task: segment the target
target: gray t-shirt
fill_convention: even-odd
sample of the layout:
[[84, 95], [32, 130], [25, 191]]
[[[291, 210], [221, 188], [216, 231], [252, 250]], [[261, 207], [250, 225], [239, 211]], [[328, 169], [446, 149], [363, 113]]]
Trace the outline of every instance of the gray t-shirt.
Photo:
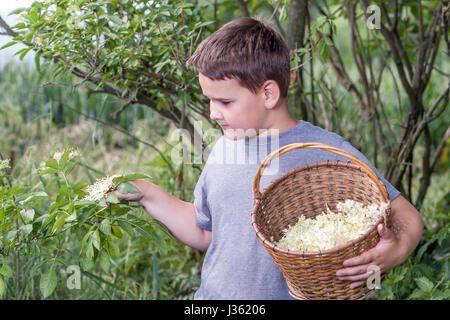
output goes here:
[[[194, 295], [194, 299], [292, 299], [288, 292], [288, 287], [280, 271], [258, 239], [251, 224], [251, 213], [254, 205], [253, 190], [253, 181], [259, 165], [269, 153], [285, 145], [298, 142], [321, 142], [348, 151], [372, 167], [385, 185], [391, 201], [401, 193], [383, 178], [366, 157], [340, 136], [301, 120], [296, 126], [282, 133], [264, 138], [255, 137], [250, 139], [233, 140], [221, 136], [214, 145], [194, 190], [196, 217], [198, 227], [212, 232], [212, 239], [203, 263], [200, 287]], [[273, 160], [263, 173], [260, 184], [261, 192], [274, 180], [286, 172], [300, 166], [326, 160], [350, 161], [345, 158], [323, 150], [313, 149], [295, 149], [284, 154]]]

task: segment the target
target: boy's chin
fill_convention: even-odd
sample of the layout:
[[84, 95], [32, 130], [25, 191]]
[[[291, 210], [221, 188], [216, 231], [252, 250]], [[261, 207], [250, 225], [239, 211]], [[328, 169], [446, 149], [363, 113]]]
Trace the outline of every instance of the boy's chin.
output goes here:
[[227, 129], [223, 129], [223, 135], [227, 138], [231, 140], [239, 140], [247, 138], [252, 138], [257, 136], [256, 131], [257, 130], [245, 130], [241, 129], [225, 128]]

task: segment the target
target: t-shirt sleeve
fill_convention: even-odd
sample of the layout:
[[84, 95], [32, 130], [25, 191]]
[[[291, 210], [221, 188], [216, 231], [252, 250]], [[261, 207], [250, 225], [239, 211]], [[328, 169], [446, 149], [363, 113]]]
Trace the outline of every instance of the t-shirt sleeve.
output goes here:
[[384, 184], [389, 197], [390, 201], [392, 201], [401, 194], [400, 193], [389, 181], [387, 181], [373, 165], [361, 152], [354, 147], [347, 141], [344, 140], [341, 146], [341, 149], [345, 150], [351, 153], [359, 159], [367, 164], [374, 170], [378, 177]]
[[194, 205], [196, 213], [196, 222], [197, 226], [208, 231], [212, 231], [212, 221], [207, 199], [206, 186], [206, 172], [205, 168], [204, 168], [199, 178], [194, 190]]

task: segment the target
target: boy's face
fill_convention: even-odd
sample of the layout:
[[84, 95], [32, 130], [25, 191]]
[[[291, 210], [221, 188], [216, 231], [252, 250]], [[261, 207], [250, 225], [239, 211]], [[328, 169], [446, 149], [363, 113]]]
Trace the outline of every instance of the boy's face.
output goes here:
[[255, 136], [259, 133], [259, 129], [265, 128], [265, 117], [267, 111], [265, 107], [264, 93], [262, 89], [255, 94], [248, 89], [240, 85], [236, 79], [213, 80], [199, 73], [199, 81], [204, 95], [210, 99], [210, 118], [218, 123], [224, 131], [225, 137], [234, 140]]

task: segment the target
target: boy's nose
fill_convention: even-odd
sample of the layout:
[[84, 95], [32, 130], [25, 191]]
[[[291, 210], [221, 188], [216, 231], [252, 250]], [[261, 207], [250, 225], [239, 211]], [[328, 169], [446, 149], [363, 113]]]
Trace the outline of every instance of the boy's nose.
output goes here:
[[223, 119], [222, 118], [221, 112], [217, 111], [213, 104], [211, 101], [210, 106], [210, 116], [211, 120], [215, 121]]
[[211, 111], [210, 114], [210, 115], [211, 120], [218, 121], [216, 120], [221, 120], [222, 118], [220, 113], [215, 111]]

